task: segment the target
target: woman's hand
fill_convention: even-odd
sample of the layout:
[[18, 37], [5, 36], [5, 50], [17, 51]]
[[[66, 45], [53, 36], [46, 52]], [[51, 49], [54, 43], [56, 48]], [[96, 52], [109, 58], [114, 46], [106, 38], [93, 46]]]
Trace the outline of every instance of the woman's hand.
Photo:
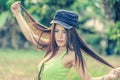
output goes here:
[[11, 6], [11, 10], [15, 16], [21, 13], [21, 10], [20, 6], [21, 4], [19, 0], [18, 2], [14, 2]]
[[115, 80], [120, 79], [120, 67], [117, 68], [112, 70], [107, 76], [108, 80]]

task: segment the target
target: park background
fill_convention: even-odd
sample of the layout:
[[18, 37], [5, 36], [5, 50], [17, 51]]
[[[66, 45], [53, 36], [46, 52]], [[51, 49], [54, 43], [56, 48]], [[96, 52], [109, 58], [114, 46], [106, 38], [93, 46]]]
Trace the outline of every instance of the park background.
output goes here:
[[[22, 5], [26, 8], [28, 12], [32, 15], [35, 20], [44, 25], [49, 27], [50, 26], [50, 22], [52, 19], [56, 10], [61, 9], [71, 10], [75, 12], [79, 15], [79, 28], [78, 30], [80, 34], [86, 41], [97, 53], [97, 54], [101, 56], [110, 63], [116, 67], [120, 66], [120, 14], [120, 0], [20, 0]], [[11, 4], [18, 0], [0, 0], [0, 80], [36, 80], [38, 71], [37, 70], [37, 66], [40, 62], [41, 58], [44, 54], [45, 53], [39, 50], [34, 46], [26, 40], [20, 29], [14, 16], [10, 10], [10, 8]], [[108, 73], [108, 72], [112, 69], [96, 61], [88, 56], [84, 55], [88, 68], [88, 70], [93, 77], [98, 76], [100, 76]], [[74, 69], [73, 68], [68, 76], [68, 80], [79, 80], [79, 78]]]

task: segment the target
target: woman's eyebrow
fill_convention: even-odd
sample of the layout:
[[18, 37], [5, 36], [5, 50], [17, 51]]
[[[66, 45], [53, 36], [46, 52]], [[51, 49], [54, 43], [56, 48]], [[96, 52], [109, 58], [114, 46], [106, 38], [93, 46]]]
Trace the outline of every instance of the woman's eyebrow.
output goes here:
[[55, 30], [58, 30], [56, 27]]

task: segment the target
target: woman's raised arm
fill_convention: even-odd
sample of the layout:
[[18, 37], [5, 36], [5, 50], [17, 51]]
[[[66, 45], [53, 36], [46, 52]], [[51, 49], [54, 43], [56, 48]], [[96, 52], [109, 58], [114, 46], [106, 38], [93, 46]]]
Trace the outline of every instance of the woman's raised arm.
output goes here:
[[20, 4], [21, 6], [20, 2], [14, 2], [11, 6], [11, 10], [16, 18], [17, 21], [21, 29], [21, 30], [28, 41], [29, 41], [35, 45], [37, 45], [39, 44], [35, 41], [39, 41], [43, 43], [46, 44], [48, 44], [49, 41], [44, 39], [40, 38], [40, 40], [39, 39], [39, 35], [35, 35], [33, 31], [32, 31], [27, 23], [23, 17], [21, 13], [21, 9]]

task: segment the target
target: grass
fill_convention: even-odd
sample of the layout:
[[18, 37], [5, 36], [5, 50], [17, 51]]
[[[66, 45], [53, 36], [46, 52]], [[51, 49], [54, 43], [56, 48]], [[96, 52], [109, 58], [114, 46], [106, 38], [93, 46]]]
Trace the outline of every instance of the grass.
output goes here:
[[[32, 49], [26, 50], [28, 49], [24, 50], [20, 50], [4, 49], [0, 49], [0, 80], [36, 80], [38, 71], [36, 70], [38, 69], [37, 66], [38, 65], [40, 60], [44, 53], [41, 51], [32, 50]], [[87, 67], [88, 65], [88, 70], [93, 77], [100, 76], [108, 73], [108, 72], [112, 69], [108, 67], [104, 65], [103, 65], [100, 63], [89, 57], [85, 56]], [[120, 61], [120, 58], [115, 56], [111, 56], [107, 57], [103, 56], [105, 59], [106, 60], [108, 61], [116, 67], [120, 66], [120, 63], [117, 62]], [[68, 76], [68, 80], [79, 80], [79, 78], [75, 70], [73, 68]]]
[[40, 52], [32, 50], [16, 50], [4, 49], [0, 49], [0, 80], [35, 80], [37, 76], [37, 66], [41, 58], [41, 56], [44, 55]]

